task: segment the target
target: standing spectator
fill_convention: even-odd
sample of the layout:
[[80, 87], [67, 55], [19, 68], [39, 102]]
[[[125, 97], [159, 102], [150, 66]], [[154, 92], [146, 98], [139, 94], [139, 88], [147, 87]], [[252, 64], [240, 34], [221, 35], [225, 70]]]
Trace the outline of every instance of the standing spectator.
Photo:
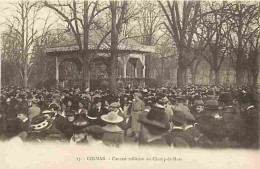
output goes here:
[[70, 144], [85, 144], [87, 143], [87, 139], [86, 134], [83, 130], [88, 125], [88, 121], [86, 117], [82, 114], [79, 114], [75, 115], [75, 120], [73, 122], [73, 135], [70, 140]]
[[165, 134], [169, 131], [170, 127], [170, 125], [168, 117], [164, 110], [165, 109], [160, 109], [160, 108], [156, 106], [152, 106], [149, 112], [147, 112], [139, 114], [139, 121], [141, 124], [141, 128], [140, 132], [139, 141], [140, 146], [145, 146], [168, 147], [168, 145], [165, 140], [164, 135]]
[[139, 137], [140, 127], [140, 123], [138, 121], [139, 113], [140, 115], [143, 111], [144, 113], [145, 107], [145, 103], [139, 98], [142, 97], [141, 93], [134, 93], [134, 100], [132, 104], [131, 110], [132, 124], [131, 122], [132, 126], [131, 125], [132, 132], [136, 133], [135, 134], [135, 141], [137, 141]]
[[26, 139], [28, 130], [29, 130], [30, 122], [28, 115], [28, 109], [26, 108], [20, 108], [22, 109], [18, 112], [17, 117], [19, 120], [17, 131], [18, 134], [16, 135], [18, 136], [23, 140], [25, 140]]
[[29, 119], [32, 120], [32, 118], [40, 114], [41, 113], [41, 109], [37, 106], [37, 104], [39, 101], [39, 100], [35, 98], [34, 97], [31, 101], [32, 106], [30, 107], [28, 111], [29, 111]]
[[27, 141], [38, 142], [38, 143], [52, 141], [64, 142], [65, 140], [65, 138], [63, 134], [59, 131], [56, 128], [50, 120], [49, 121], [45, 115], [38, 115], [33, 118], [31, 122], [30, 128], [28, 132]]
[[117, 125], [120, 123], [124, 120], [121, 116], [119, 116], [116, 112], [112, 111], [113, 112], [109, 112], [107, 115], [103, 115], [102, 114], [101, 119], [107, 123], [103, 128], [105, 131], [104, 135], [102, 139], [104, 144], [108, 146], [114, 147], [118, 147], [124, 143], [124, 131]]

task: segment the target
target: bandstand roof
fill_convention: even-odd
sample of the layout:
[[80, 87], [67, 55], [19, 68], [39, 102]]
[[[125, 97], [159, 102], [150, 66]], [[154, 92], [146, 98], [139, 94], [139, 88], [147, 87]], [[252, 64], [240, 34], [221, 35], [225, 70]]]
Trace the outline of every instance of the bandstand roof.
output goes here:
[[[133, 38], [119, 37], [119, 42], [118, 49], [120, 53], [154, 53], [155, 51], [155, 47], [153, 46], [149, 46], [143, 45], [138, 42], [134, 39]], [[45, 49], [46, 54], [53, 54], [77, 52], [79, 50], [79, 46], [78, 46], [75, 38], [72, 33], [67, 33], [66, 36], [66, 40], [51, 46], [47, 46]], [[97, 47], [103, 37], [103, 35], [101, 32], [93, 31], [90, 34], [89, 42], [89, 46], [88, 47], [90, 51], [94, 51], [97, 50]], [[111, 44], [110, 40], [110, 36], [107, 36], [107, 37], [100, 46], [98, 50], [101, 53], [106, 53], [110, 52], [110, 44]], [[82, 35], [81, 40], [83, 43], [83, 37]]]

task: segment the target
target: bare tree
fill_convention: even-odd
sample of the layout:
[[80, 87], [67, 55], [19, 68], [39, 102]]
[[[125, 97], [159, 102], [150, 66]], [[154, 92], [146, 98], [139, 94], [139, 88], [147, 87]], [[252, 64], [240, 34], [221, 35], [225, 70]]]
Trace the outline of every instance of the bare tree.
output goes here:
[[183, 87], [186, 83], [186, 74], [188, 66], [196, 59], [190, 57], [190, 53], [192, 52], [192, 42], [194, 36], [193, 36], [197, 28], [197, 24], [199, 13], [200, 6], [200, 2], [198, 1], [185, 1], [182, 3], [175, 1], [172, 2], [168, 1], [165, 4], [160, 1], [158, 1], [160, 6], [162, 9], [165, 16], [167, 20], [167, 24], [165, 21], [164, 24], [165, 26], [170, 33], [176, 45], [178, 52], [178, 62], [177, 79], [177, 83], [178, 87]]
[[246, 56], [248, 53], [248, 49], [247, 47], [250, 39], [254, 36], [258, 34], [259, 34], [259, 26], [256, 26], [256, 20], [259, 16], [259, 5], [250, 3], [244, 4], [246, 3], [230, 3], [227, 12], [231, 17], [230, 18], [228, 28], [230, 29], [230, 33], [228, 34], [228, 38], [230, 45], [234, 52], [236, 56], [236, 85], [239, 85], [238, 86], [243, 84], [243, 78], [245, 74], [245, 66]]
[[[227, 28], [226, 24], [228, 21], [228, 16], [223, 12], [222, 11], [226, 6], [225, 2], [220, 2], [222, 3], [207, 3], [207, 7], [208, 6], [210, 11], [215, 11], [201, 18], [200, 23], [199, 30], [197, 34], [204, 42], [210, 53], [205, 55], [204, 56], [205, 60], [208, 62], [211, 68], [214, 72], [215, 78], [215, 85], [219, 85], [221, 84], [220, 77], [220, 69], [228, 50], [228, 41], [226, 38], [228, 33], [230, 32], [226, 30]], [[222, 9], [220, 10], [218, 12], [218, 9]]]
[[[141, 9], [139, 14], [138, 15], [138, 23], [139, 27], [138, 28], [143, 40], [142, 43], [149, 46], [153, 46], [156, 45], [165, 34], [162, 29], [163, 28], [162, 17], [162, 9], [160, 8], [159, 7], [157, 2], [148, 1], [144, 1], [140, 3], [140, 7]], [[152, 54], [150, 53], [145, 56], [147, 56], [145, 60], [146, 64], [146, 70], [145, 74], [147, 78], [150, 78], [151, 60]], [[158, 35], [158, 33], [161, 29], [160, 35]]]
[[14, 52], [12, 56], [16, 61], [16, 67], [20, 75], [24, 82], [24, 87], [28, 87], [28, 80], [31, 74], [36, 58], [33, 52], [35, 42], [41, 39], [43, 42], [43, 39], [47, 34], [51, 24], [48, 24], [48, 20], [49, 16], [43, 20], [43, 29], [37, 28], [37, 24], [39, 24], [41, 20], [39, 16], [39, 11], [41, 10], [41, 6], [38, 2], [22, 1], [21, 2], [13, 3], [11, 9], [13, 12], [11, 17], [6, 18], [7, 22], [6, 23], [9, 29], [13, 32], [9, 37], [16, 40], [18, 46], [19, 52], [17, 53]]

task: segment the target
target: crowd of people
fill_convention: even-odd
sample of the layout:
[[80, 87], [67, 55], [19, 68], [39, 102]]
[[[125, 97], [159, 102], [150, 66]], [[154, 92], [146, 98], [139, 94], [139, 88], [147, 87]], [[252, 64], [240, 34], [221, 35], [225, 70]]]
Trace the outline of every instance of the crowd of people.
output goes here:
[[221, 86], [190, 85], [179, 89], [175, 86], [152, 88], [145, 87], [132, 89], [127, 87], [123, 89], [118, 90], [117, 94], [111, 94], [107, 91], [95, 90], [97, 91], [81, 90], [79, 88], [45, 89], [35, 89], [37, 88], [25, 89], [11, 86], [2, 88], [0, 101], [0, 140], [7, 141], [15, 137], [19, 137], [22, 141], [27, 142], [39, 143], [46, 142], [60, 142], [72, 144], [100, 145], [114, 147], [119, 147], [125, 144], [135, 144], [145, 147], [201, 148], [258, 148], [259, 134], [258, 124], [259, 114], [257, 110], [255, 92], [253, 87], [245, 86], [239, 87]]

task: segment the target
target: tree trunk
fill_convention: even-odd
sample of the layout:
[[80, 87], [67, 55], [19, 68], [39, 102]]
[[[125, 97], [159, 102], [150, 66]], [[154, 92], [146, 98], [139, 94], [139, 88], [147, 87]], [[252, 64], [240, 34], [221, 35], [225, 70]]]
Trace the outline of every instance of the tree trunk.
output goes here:
[[191, 72], [192, 77], [191, 81], [192, 79], [192, 84], [195, 85], [196, 83], [196, 70], [193, 72]]
[[218, 86], [221, 84], [220, 74], [220, 70], [219, 69], [215, 69], [214, 71], [215, 77], [215, 85]]
[[83, 50], [82, 55], [83, 75], [83, 79], [84, 81], [83, 85], [85, 89], [89, 88], [90, 90], [90, 58], [90, 54], [88, 53], [89, 35], [89, 24], [88, 9], [89, 4], [88, 1], [84, 1], [84, 15], [83, 13], [84, 21], [84, 35]]
[[[257, 83], [257, 100], [258, 102], [257, 103], [257, 107], [259, 111], [260, 109], [260, 68], [259, 70], [260, 64], [260, 54], [258, 54], [257, 59], [258, 70], [257, 81], [256, 79]], [[260, 136], [259, 138], [259, 143], [260, 141]]]
[[84, 53], [82, 57], [83, 64], [83, 68], [82, 72], [83, 70], [83, 74], [82, 77], [83, 75], [84, 84], [83, 84], [85, 89], [88, 88], [90, 88], [90, 60], [88, 58], [90, 57], [86, 56], [87, 54], [84, 55]]
[[179, 52], [178, 64], [177, 75], [177, 87], [180, 88], [184, 88], [184, 87], [186, 84], [186, 73], [187, 67], [185, 65], [185, 54], [184, 49], [180, 49]]
[[185, 78], [186, 80], [185, 74], [186, 76], [185, 71], [186, 73], [186, 68], [182, 66], [179, 66], [177, 70], [177, 87], [180, 88], [184, 88], [185, 84], [186, 86], [185, 81], [186, 81]]
[[109, 82], [110, 93], [115, 94], [117, 93], [116, 78], [116, 72], [117, 60], [118, 52], [117, 54], [118, 37], [118, 33], [116, 21], [117, 20], [116, 3], [117, 2], [110, 2], [111, 6], [112, 20], [111, 40], [111, 52], [109, 68], [110, 72], [109, 73]]
[[210, 85], [213, 84], [213, 80], [214, 70], [210, 67], [209, 79], [209, 83]]

